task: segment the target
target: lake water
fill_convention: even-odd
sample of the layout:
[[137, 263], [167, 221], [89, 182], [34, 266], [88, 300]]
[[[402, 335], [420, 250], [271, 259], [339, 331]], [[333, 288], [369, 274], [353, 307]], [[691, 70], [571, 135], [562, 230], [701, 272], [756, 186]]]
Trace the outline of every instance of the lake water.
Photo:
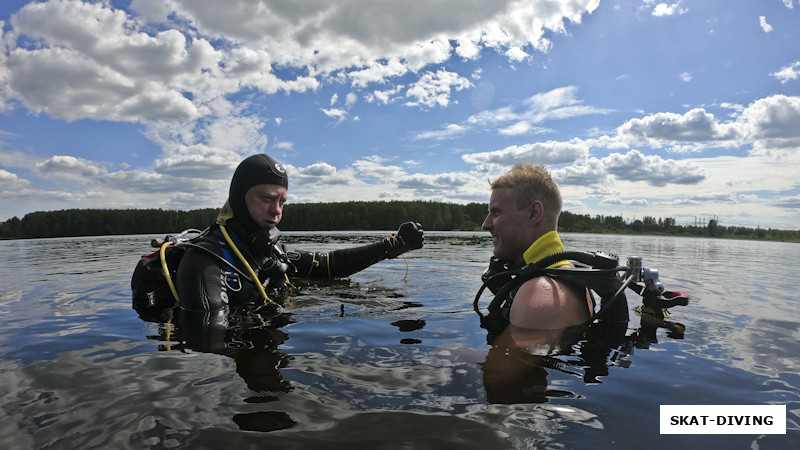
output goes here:
[[[486, 233], [426, 233], [425, 248], [396, 260], [384, 261], [342, 282], [305, 285], [286, 307], [282, 327], [240, 326], [225, 335], [202, 338], [228, 342], [228, 352], [203, 352], [180, 346], [173, 326], [142, 321], [131, 307], [130, 276], [139, 257], [151, 252], [149, 236], [136, 236], [2, 241], [0, 276], [0, 448], [352, 448], [357, 445], [379, 448], [800, 448], [800, 284], [794, 271], [800, 249], [799, 244], [665, 237], [562, 234], [567, 249], [596, 250], [643, 258], [644, 266], [658, 269], [664, 286], [692, 294], [690, 306], [673, 308], [671, 320], [685, 325], [684, 338], [670, 337], [666, 329], [641, 327], [640, 316], [631, 311], [627, 345], [604, 353], [578, 342], [573, 350], [547, 358], [492, 353], [472, 303], [492, 247]], [[659, 405], [688, 405], [787, 405], [786, 435], [660, 435]], [[286, 233], [283, 240], [300, 249], [328, 250], [380, 239], [381, 233]], [[499, 392], [489, 382], [490, 358], [526, 367], [516, 391]], [[628, 295], [631, 310], [641, 302]]]

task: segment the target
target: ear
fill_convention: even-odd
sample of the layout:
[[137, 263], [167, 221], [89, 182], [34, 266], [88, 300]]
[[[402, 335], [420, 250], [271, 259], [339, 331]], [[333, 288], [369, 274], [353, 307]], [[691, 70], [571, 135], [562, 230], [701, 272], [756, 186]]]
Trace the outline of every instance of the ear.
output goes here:
[[540, 200], [535, 200], [530, 203], [528, 207], [529, 219], [535, 224], [540, 223], [544, 218], [544, 207]]

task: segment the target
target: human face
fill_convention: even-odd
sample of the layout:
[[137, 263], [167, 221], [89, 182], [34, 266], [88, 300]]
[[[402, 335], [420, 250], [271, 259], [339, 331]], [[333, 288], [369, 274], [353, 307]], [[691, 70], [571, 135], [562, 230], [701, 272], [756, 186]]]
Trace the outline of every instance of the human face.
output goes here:
[[527, 208], [519, 209], [515, 197], [511, 188], [497, 188], [492, 191], [489, 204], [489, 212], [482, 225], [483, 229], [489, 231], [493, 237], [494, 256], [503, 260], [515, 262], [523, 262], [523, 254], [533, 242], [530, 233], [530, 212]]
[[269, 184], [260, 184], [252, 187], [245, 193], [245, 202], [249, 213], [254, 222], [261, 228], [273, 228], [279, 223], [282, 217], [283, 204], [287, 201], [287, 190], [284, 186]]

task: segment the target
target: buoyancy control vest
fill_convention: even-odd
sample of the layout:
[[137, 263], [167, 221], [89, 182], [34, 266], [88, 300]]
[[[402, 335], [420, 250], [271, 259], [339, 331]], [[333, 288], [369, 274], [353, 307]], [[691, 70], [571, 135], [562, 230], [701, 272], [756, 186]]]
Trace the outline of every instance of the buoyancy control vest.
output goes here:
[[286, 272], [290, 270], [288, 260], [277, 243], [279, 235], [267, 234], [243, 238], [236, 228], [214, 224], [208, 233], [193, 242], [193, 246], [188, 249], [177, 271], [177, 290], [180, 295], [180, 305], [182, 310], [207, 310], [212, 311], [230, 307], [256, 307], [270, 306], [276, 309], [287, 294], [287, 285]]
[[[187, 253], [194, 252], [206, 261], [195, 268], [201, 270], [210, 267], [214, 272], [214, 276], [222, 280], [224, 287], [218, 294], [226, 300], [244, 287], [249, 285], [252, 290], [257, 282], [271, 294], [270, 299], [281, 300], [287, 292], [284, 274], [287, 270], [286, 257], [278, 246], [272, 240], [273, 251], [269, 251], [271, 257], [256, 266], [258, 273], [255, 278], [237, 264], [235, 252], [223, 239], [219, 228], [202, 230], [188, 230], [176, 235], [168, 235], [162, 240], [153, 240], [150, 244], [160, 249], [143, 257], [138, 261], [131, 280], [132, 294], [132, 305], [144, 321], [167, 322], [171, 317], [173, 310], [181, 305], [178, 283], [178, 270]], [[233, 241], [239, 240], [233, 235]]]
[[[482, 276], [484, 282], [475, 297], [473, 305], [481, 320], [481, 326], [489, 332], [490, 338], [499, 334], [509, 324], [509, 314], [517, 289], [525, 282], [538, 276], [547, 276], [568, 282], [588, 289], [593, 301], [600, 306], [586, 324], [600, 320], [622, 323], [627, 323], [629, 319], [628, 303], [625, 294], [626, 288], [630, 288], [642, 296], [644, 305], [653, 308], [659, 315], [666, 309], [675, 306], [688, 304], [688, 296], [679, 291], [667, 292], [659, 281], [657, 271], [646, 268], [641, 265], [641, 258], [630, 257], [626, 265], [621, 265], [617, 256], [599, 252], [573, 251], [560, 251], [528, 264], [513, 265], [493, 257], [488, 267]], [[482, 294], [487, 287], [495, 295], [488, 307], [488, 314], [484, 315], [480, 310], [479, 301]], [[552, 268], [548, 266], [563, 260], [570, 260], [575, 267]], [[599, 297], [599, 302], [595, 301], [595, 296]]]
[[[627, 300], [623, 292], [614, 297], [622, 283], [617, 276], [617, 259], [601, 253], [575, 252], [562, 251], [552, 254], [530, 264], [512, 264], [492, 257], [489, 266], [482, 276], [483, 283], [475, 298], [473, 306], [481, 319], [481, 326], [496, 336], [508, 325], [510, 310], [516, 293], [520, 286], [527, 281], [540, 276], [548, 276], [569, 282], [588, 289], [596, 305], [595, 294], [600, 297], [601, 310], [604, 305], [607, 311], [615, 298], [615, 320], [628, 322]], [[488, 307], [488, 316], [482, 313], [478, 304], [482, 293], [487, 288], [495, 295]], [[548, 268], [553, 264], [565, 260], [573, 260], [576, 268]]]

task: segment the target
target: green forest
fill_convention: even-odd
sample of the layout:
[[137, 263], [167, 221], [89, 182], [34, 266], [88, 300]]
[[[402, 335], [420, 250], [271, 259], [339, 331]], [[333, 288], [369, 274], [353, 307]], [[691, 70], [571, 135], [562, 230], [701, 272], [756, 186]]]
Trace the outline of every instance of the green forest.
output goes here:
[[[472, 203], [464, 205], [436, 202], [417, 201], [355, 202], [286, 204], [280, 230], [289, 231], [373, 230], [395, 230], [402, 222], [411, 221], [420, 222], [426, 231], [480, 230], [487, 211], [487, 203]], [[203, 229], [215, 221], [218, 210], [209, 208], [187, 211], [152, 209], [76, 209], [29, 213], [21, 219], [14, 217], [0, 224], [0, 239], [146, 234], [168, 234], [192, 228]], [[633, 221], [626, 221], [621, 216], [581, 215], [563, 211], [559, 223], [559, 232], [633, 234], [657, 234], [725, 238], [759, 239], [800, 242], [800, 230], [722, 226], [715, 218], [700, 226], [677, 225], [674, 218], [656, 218], [647, 216]]]

